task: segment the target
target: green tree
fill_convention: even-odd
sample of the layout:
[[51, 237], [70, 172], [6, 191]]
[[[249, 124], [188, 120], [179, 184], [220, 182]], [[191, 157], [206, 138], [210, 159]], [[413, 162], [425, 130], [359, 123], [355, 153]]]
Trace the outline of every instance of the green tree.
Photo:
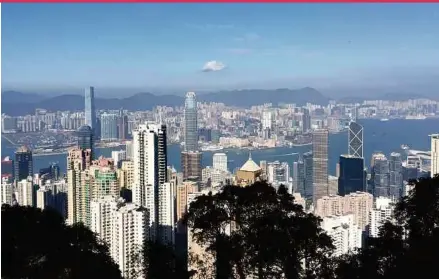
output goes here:
[[242, 279], [252, 276], [258, 278], [331, 278], [332, 273], [330, 256], [333, 248], [331, 240], [319, 227], [320, 219], [311, 214], [304, 213], [302, 206], [295, 203], [293, 196], [289, 194], [284, 186], [280, 186], [278, 192], [265, 182], [257, 182], [247, 187], [227, 186], [220, 193], [200, 196], [191, 205], [185, 220], [189, 226], [196, 242], [204, 246], [206, 250], [215, 256], [216, 278], [238, 278]]
[[52, 210], [41, 210], [36, 208], [2, 205], [2, 234], [2, 278], [12, 279], [17, 278], [30, 278], [34, 279], [61, 278], [71, 279], [76, 278], [122, 278], [118, 267], [112, 260], [105, 245], [99, 242], [93, 233], [82, 225], [66, 226], [62, 217], [56, 212]]
[[395, 218], [394, 222], [387, 222], [382, 226], [378, 238], [368, 238], [365, 247], [356, 254], [343, 257], [339, 260], [336, 272], [338, 278], [354, 279], [379, 278], [404, 278], [409, 274], [413, 274], [420, 278], [429, 278], [437, 272], [437, 264], [439, 260], [439, 176], [432, 178], [424, 178], [409, 182], [415, 187], [407, 196], [403, 197], [396, 205], [394, 214]]

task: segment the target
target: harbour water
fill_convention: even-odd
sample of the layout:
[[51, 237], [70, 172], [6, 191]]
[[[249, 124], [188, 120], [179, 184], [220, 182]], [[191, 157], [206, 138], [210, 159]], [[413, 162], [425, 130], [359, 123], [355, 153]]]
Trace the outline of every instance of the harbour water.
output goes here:
[[[376, 151], [381, 151], [387, 155], [393, 152], [402, 152], [401, 145], [406, 143], [411, 149], [424, 150], [430, 150], [430, 141], [428, 134], [439, 133], [439, 119], [414, 120], [404, 120], [404, 119], [384, 121], [374, 120], [360, 120], [359, 122], [364, 128], [364, 145], [365, 165], [369, 166], [372, 153]], [[253, 158], [258, 164], [260, 160], [288, 162], [291, 168], [294, 161], [297, 161], [299, 154], [309, 151], [313, 148], [309, 146], [285, 147], [257, 150], [250, 151]], [[330, 174], [335, 175], [336, 164], [338, 161], [339, 155], [347, 153], [347, 132], [331, 134], [329, 140], [329, 168]], [[37, 171], [41, 168], [47, 167], [51, 163], [58, 163], [62, 172], [66, 171], [66, 154], [56, 154], [52, 155], [35, 156], [34, 161], [34, 170]], [[235, 149], [225, 149], [218, 152], [225, 152], [228, 157], [228, 162], [229, 170], [233, 171], [243, 165], [248, 158], [249, 154], [249, 150]], [[180, 171], [180, 145], [176, 144], [168, 146], [168, 165], [174, 166], [176, 170]], [[13, 156], [15, 149], [7, 141], [2, 139], [2, 145], [1, 154], [2, 158], [6, 156]], [[98, 156], [111, 157], [111, 150], [120, 150], [120, 146], [111, 148], [102, 148], [96, 150]], [[207, 166], [212, 165], [212, 157], [215, 152], [204, 151], [202, 165]]]

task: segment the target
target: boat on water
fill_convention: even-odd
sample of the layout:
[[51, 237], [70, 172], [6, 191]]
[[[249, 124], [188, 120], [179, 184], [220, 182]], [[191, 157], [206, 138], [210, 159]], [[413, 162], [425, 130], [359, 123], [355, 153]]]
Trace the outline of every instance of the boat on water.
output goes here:
[[409, 150], [409, 146], [404, 144], [402, 144], [401, 147], [401, 149], [405, 150]]
[[426, 119], [426, 116], [422, 115], [409, 115], [404, 119], [411, 120], [422, 120]]
[[389, 119], [387, 118], [383, 118], [379, 120], [383, 122], [389, 121]]
[[201, 150], [204, 151], [217, 151], [222, 150], [225, 148], [221, 146], [204, 146], [206, 147], [202, 147]]

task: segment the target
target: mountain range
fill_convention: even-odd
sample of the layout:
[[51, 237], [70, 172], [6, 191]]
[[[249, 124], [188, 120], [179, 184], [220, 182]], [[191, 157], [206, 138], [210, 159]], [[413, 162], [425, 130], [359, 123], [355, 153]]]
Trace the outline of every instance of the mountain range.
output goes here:
[[[315, 104], [326, 105], [330, 99], [312, 87], [306, 87], [299, 89], [278, 89], [272, 90], [250, 89], [242, 90], [224, 91], [202, 94], [197, 96], [198, 100], [202, 102], [216, 102], [223, 103], [229, 106], [246, 107], [268, 103], [275, 105], [282, 103], [294, 103], [298, 105], [304, 105], [309, 102]], [[79, 111], [84, 109], [84, 96], [68, 94], [52, 97], [48, 97], [38, 94], [25, 93], [14, 91], [4, 91], [2, 94], [2, 113], [13, 116], [34, 114], [36, 108], [46, 109], [50, 111]], [[151, 93], [138, 93], [132, 96], [123, 98], [95, 98], [96, 109], [118, 109], [123, 108], [132, 111], [149, 110], [158, 105], [175, 106], [184, 106], [184, 97], [173, 95], [155, 95]]]

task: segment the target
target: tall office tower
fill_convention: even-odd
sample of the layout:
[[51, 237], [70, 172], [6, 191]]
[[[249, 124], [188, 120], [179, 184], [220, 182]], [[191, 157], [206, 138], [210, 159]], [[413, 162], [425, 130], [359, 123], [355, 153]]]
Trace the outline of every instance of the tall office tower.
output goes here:
[[117, 209], [113, 214], [112, 230], [111, 237], [110, 254], [116, 264], [118, 264], [123, 277], [126, 278], [134, 278], [138, 279], [142, 278], [146, 278], [146, 274], [144, 274], [141, 261], [135, 261], [135, 254], [143, 249], [145, 243], [149, 238], [149, 228], [148, 224], [150, 224], [148, 210], [136, 204], [129, 203]]
[[389, 161], [389, 170], [390, 174], [389, 179], [389, 197], [393, 198], [398, 200], [402, 195], [403, 186], [402, 167], [402, 158], [400, 153], [393, 152], [390, 154]]
[[197, 109], [197, 105], [196, 94], [193, 92], [188, 92], [186, 95], [184, 113], [184, 138], [185, 142], [184, 151], [198, 151], [198, 132]]
[[78, 147], [81, 149], [85, 150], [90, 149], [92, 153], [92, 158], [94, 158], [94, 135], [91, 127], [87, 125], [83, 125], [78, 129], [76, 134], [77, 134]]
[[43, 210], [50, 207], [53, 208], [55, 208], [54, 200], [54, 196], [51, 189], [49, 187], [43, 186], [36, 191], [36, 207], [41, 209], [42, 210]]
[[17, 190], [16, 199], [17, 203], [21, 206], [36, 206], [36, 189], [33, 184], [31, 176], [26, 179], [24, 179], [20, 181], [18, 181], [17, 186]]
[[181, 163], [183, 175], [183, 179], [186, 180], [197, 181], [201, 181], [202, 177], [202, 168], [201, 163], [202, 153], [198, 151], [183, 151], [181, 154]]
[[363, 127], [359, 124], [355, 122], [350, 122], [349, 126], [348, 137], [348, 155], [355, 157], [363, 158]]
[[362, 247], [361, 238], [362, 240], [362, 233], [360, 229], [354, 224], [354, 219], [352, 214], [345, 214], [347, 215], [336, 216], [332, 216], [324, 217], [321, 226], [332, 239], [335, 247], [334, 254], [337, 257], [350, 252], [354, 252], [355, 250]]
[[124, 150], [119, 150], [115, 151], [112, 151], [111, 154], [111, 158], [112, 158], [114, 162], [114, 166], [117, 168], [120, 168], [122, 163], [122, 161], [126, 160], [126, 151]]
[[377, 155], [374, 158], [374, 164], [372, 168], [371, 178], [372, 182], [373, 190], [374, 197], [389, 197], [389, 189], [390, 177], [389, 164], [388, 160], [384, 154]]
[[311, 129], [311, 117], [308, 109], [303, 109], [303, 119], [302, 130], [305, 134], [306, 133]]
[[267, 161], [263, 160], [261, 160], [260, 163], [260, 167], [262, 171], [261, 176], [262, 178], [266, 180], [267, 178]]
[[33, 162], [32, 151], [28, 148], [26, 146], [22, 146], [15, 152], [14, 171], [14, 178], [16, 181], [20, 181], [24, 179], [26, 179], [30, 176], [33, 176]]
[[1, 176], [2, 178], [6, 177], [12, 181], [13, 181], [14, 171], [14, 161], [9, 158], [9, 156], [6, 156], [1, 162]]
[[267, 171], [268, 177], [267, 181], [270, 183], [273, 183], [284, 184], [286, 187], [290, 177], [290, 171], [288, 163], [283, 162], [281, 163], [278, 161], [274, 161], [276, 162], [272, 162], [268, 163]]
[[96, 124], [97, 126], [96, 119], [95, 103], [94, 96], [94, 87], [90, 87], [85, 89], [85, 125], [89, 126], [92, 128], [93, 132], [96, 132]]
[[372, 170], [375, 164], [376, 158], [382, 158], [384, 156], [385, 158], [385, 156], [382, 152], [378, 151], [375, 152], [374, 151], [371, 157], [371, 168]]
[[228, 171], [227, 160], [227, 155], [224, 153], [215, 153], [213, 156], [213, 168], [221, 170], [226, 172]]
[[328, 130], [324, 129], [318, 129], [313, 132], [312, 149], [313, 147], [313, 199], [314, 203], [320, 198], [324, 196], [328, 195], [328, 144], [329, 146], [328, 137]]
[[311, 152], [307, 152], [302, 155], [304, 166], [305, 181], [304, 185], [305, 189], [305, 194], [304, 198], [308, 200], [312, 200], [314, 191], [313, 186], [313, 153]]
[[345, 196], [334, 195], [332, 196], [326, 196], [318, 200], [315, 206], [314, 214], [320, 217], [324, 217], [337, 215], [341, 215], [350, 213], [354, 215], [354, 221], [360, 229], [365, 230], [369, 222], [369, 214], [373, 207], [373, 198], [372, 194], [364, 192], [354, 192], [356, 193], [351, 193]]
[[69, 149], [67, 160], [67, 177], [68, 187], [67, 202], [68, 206], [67, 211], [67, 223], [71, 225], [78, 222], [81, 222], [87, 225], [89, 220], [88, 221], [89, 206], [91, 195], [90, 185], [85, 183], [86, 181], [86, 175], [84, 171], [90, 167], [92, 159], [90, 149], [85, 150], [77, 148]]
[[369, 237], [379, 237], [379, 231], [382, 225], [386, 222], [392, 220], [394, 208], [394, 204], [390, 198], [378, 197], [375, 201], [374, 208], [371, 210], [369, 224], [370, 222], [369, 231]]
[[439, 134], [432, 134], [431, 136], [430, 134], [431, 140], [431, 177], [433, 177], [437, 174], [439, 174]]
[[128, 138], [128, 116], [126, 115], [122, 109], [119, 111], [118, 126], [118, 135], [120, 140], [124, 140]]
[[302, 196], [300, 197], [305, 197], [305, 172], [304, 163], [302, 159], [301, 157], [298, 161], [293, 163], [293, 185], [294, 193], [298, 193]]
[[101, 132], [101, 140], [107, 141], [116, 140], [118, 139], [118, 116], [115, 114], [111, 114], [105, 113], [100, 116], [101, 129], [100, 134]]
[[145, 123], [140, 125], [133, 133], [134, 167], [134, 182], [132, 190], [133, 202], [138, 205], [147, 208], [150, 214], [149, 219], [151, 230], [151, 236], [155, 241], [157, 232], [157, 223], [159, 220], [159, 210], [160, 206], [159, 191], [159, 186], [167, 182], [167, 171], [166, 126], [152, 123]]
[[338, 180], [338, 192], [340, 196], [344, 196], [351, 193], [359, 191], [364, 192], [366, 191], [366, 180], [364, 170], [364, 159], [360, 157], [356, 157], [349, 155], [341, 155], [339, 161], [339, 166], [340, 174]]

